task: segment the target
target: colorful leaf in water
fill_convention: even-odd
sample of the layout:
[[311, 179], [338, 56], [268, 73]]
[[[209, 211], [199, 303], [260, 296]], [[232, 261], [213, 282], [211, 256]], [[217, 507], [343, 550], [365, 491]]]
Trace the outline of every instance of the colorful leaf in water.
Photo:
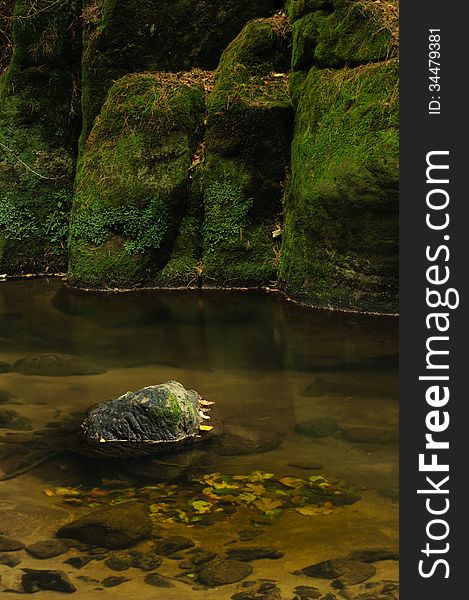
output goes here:
[[305, 485], [306, 485], [306, 481], [300, 478], [290, 477], [286, 477], [279, 479], [280, 480], [278, 481], [287, 487], [294, 488], [301, 487]]
[[263, 497], [259, 499], [253, 504], [263, 513], [268, 513], [282, 506], [282, 500], [272, 499], [267, 497]]
[[192, 502], [192, 506], [196, 511], [197, 513], [202, 514], [206, 513], [211, 512], [212, 506], [209, 502], [202, 500], [197, 500]]

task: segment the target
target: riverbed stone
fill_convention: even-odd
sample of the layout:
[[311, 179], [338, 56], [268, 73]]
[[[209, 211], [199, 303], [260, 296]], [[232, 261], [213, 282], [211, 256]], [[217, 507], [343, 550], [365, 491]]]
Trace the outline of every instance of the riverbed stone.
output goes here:
[[364, 562], [375, 562], [385, 560], [399, 560], [399, 553], [398, 551], [382, 548], [372, 548], [370, 549], [357, 550], [350, 553], [347, 558], [351, 560], [359, 561]]
[[15, 539], [12, 539], [2, 535], [0, 535], [0, 552], [7, 552], [16, 551], [20, 550], [24, 548], [24, 544], [20, 541]]
[[334, 435], [338, 429], [338, 423], [336, 419], [323, 416], [314, 418], [302, 423], [295, 425], [295, 431], [302, 434], [315, 438], [320, 438]]
[[132, 559], [130, 555], [126, 554], [114, 554], [105, 559], [104, 563], [109, 569], [117, 571], [123, 571], [128, 569], [131, 567]]
[[289, 462], [288, 465], [289, 466], [302, 470], [318, 470], [323, 469], [323, 464], [318, 462], [302, 461], [296, 461], [292, 462]]
[[350, 427], [342, 430], [342, 437], [347, 441], [357, 443], [380, 444], [389, 444], [398, 442], [398, 436], [396, 432], [388, 430], [366, 427]]
[[130, 547], [140, 541], [150, 537], [152, 530], [148, 506], [139, 502], [128, 502], [111, 507], [94, 511], [77, 520], [63, 526], [57, 532], [57, 538], [70, 538], [111, 549], [122, 549]]
[[302, 586], [296, 586], [294, 591], [299, 600], [316, 600], [321, 597], [321, 593], [318, 588], [310, 586], [300, 585]]
[[156, 573], [151, 573], [146, 575], [144, 579], [145, 583], [146, 583], [155, 587], [162, 588], [171, 588], [175, 585], [171, 583], [168, 578], [165, 577]]
[[130, 581], [130, 580], [125, 577], [121, 576], [111, 576], [102, 580], [101, 584], [106, 588], [115, 587], [125, 582]]
[[132, 557], [131, 566], [135, 568], [141, 569], [143, 571], [150, 571], [155, 569], [159, 567], [162, 563], [162, 558], [153, 554], [147, 554], [139, 552]]
[[16, 566], [21, 562], [19, 558], [17, 556], [9, 554], [0, 554], [0, 565], [4, 565], [12, 568]]
[[23, 569], [22, 585], [26, 593], [34, 593], [40, 591], [55, 591], [65, 593], [72, 593], [76, 591], [76, 588], [67, 576], [65, 572], [58, 570], [47, 570]]
[[365, 581], [376, 573], [375, 567], [371, 564], [360, 561], [338, 558], [324, 561], [302, 569], [303, 573], [308, 576], [326, 579], [339, 579], [342, 585], [354, 585]]
[[279, 437], [275, 432], [262, 430], [235, 424], [225, 426], [224, 434], [217, 438], [216, 449], [218, 453], [225, 456], [246, 455], [264, 452], [272, 450], [276, 448], [280, 445], [281, 441]]
[[71, 557], [64, 561], [63, 560], [64, 564], [68, 564], [77, 569], [81, 569], [94, 559], [94, 557], [86, 555], [80, 555], [82, 556], [77, 556]]
[[103, 368], [84, 358], [67, 354], [51, 353], [46, 353], [38, 355], [29, 356], [16, 361], [11, 370], [27, 375], [56, 376], [87, 375], [99, 374], [106, 372]]
[[234, 547], [226, 551], [228, 558], [243, 561], [249, 561], [261, 559], [278, 559], [283, 557], [284, 553], [272, 548], [264, 547]]
[[208, 562], [216, 558], [217, 557], [217, 553], [213, 551], [207, 550], [203, 548], [194, 548], [193, 550], [189, 550], [187, 554], [190, 558], [190, 561], [194, 564], [192, 565], [198, 566]]
[[[0, 361], [0, 373], [4, 373], [9, 371], [10, 369], [10, 364], [6, 362], [2, 361]], [[1, 402], [1, 394], [2, 390], [0, 390], [0, 404]]]
[[220, 585], [225, 585], [243, 580], [251, 574], [253, 569], [249, 563], [241, 561], [229, 559], [217, 559], [203, 565], [199, 572], [198, 577], [199, 582], [209, 587], [216, 587]]
[[194, 542], [188, 538], [183, 536], [175, 535], [177, 536], [170, 536], [159, 541], [155, 543], [155, 553], [165, 556], [172, 555], [178, 552], [185, 550], [194, 546]]
[[26, 551], [35, 558], [40, 559], [45, 559], [55, 557], [65, 553], [69, 550], [69, 546], [66, 542], [59, 540], [54, 539], [50, 540], [43, 540], [30, 545], [26, 547]]

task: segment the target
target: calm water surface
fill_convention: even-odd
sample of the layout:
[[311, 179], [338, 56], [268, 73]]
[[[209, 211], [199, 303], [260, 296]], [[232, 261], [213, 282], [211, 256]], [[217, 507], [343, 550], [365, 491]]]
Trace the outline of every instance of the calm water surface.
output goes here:
[[[346, 555], [355, 550], [374, 548], [397, 550], [397, 470], [398, 453], [397, 436], [397, 319], [314, 311], [288, 303], [279, 296], [259, 293], [177, 292], [148, 292], [113, 294], [87, 294], [68, 290], [60, 281], [0, 282], [0, 363], [4, 363], [0, 377], [0, 475], [19, 475], [0, 483], [1, 531], [28, 544], [52, 537], [60, 524], [91, 509], [63, 502], [63, 498], [43, 494], [62, 486], [80, 489], [123, 487], [162, 482], [176, 483], [186, 496], [194, 492], [191, 477], [215, 472], [237, 477], [259, 471], [273, 474], [274, 480], [322, 475], [332, 484], [362, 497], [354, 504], [305, 516], [291, 505], [257, 522], [251, 510], [226, 510], [220, 519], [202, 527], [160, 514], [156, 519], [164, 535], [184, 535], [221, 556], [232, 545], [275, 547], [285, 555], [277, 560], [254, 560], [250, 580], [275, 579], [287, 600], [297, 585], [317, 585], [323, 593], [334, 591], [327, 580], [314, 580], [291, 573], [315, 562]], [[74, 442], [74, 432], [86, 407], [132, 390], [174, 379], [214, 401], [230, 437], [224, 446], [198, 447], [166, 460], [167, 466], [144, 460], [124, 463], [90, 461], [70, 450]], [[20, 550], [21, 567], [64, 569], [83, 598], [228, 598], [243, 589], [240, 583], [206, 591], [176, 579], [181, 572], [179, 561], [166, 559], [157, 572], [170, 577], [174, 587], [160, 590], [144, 582], [145, 573], [133, 568], [117, 574], [95, 560], [79, 571], [63, 563], [67, 555], [41, 561]], [[45, 353], [77, 355], [101, 366], [104, 372], [96, 375], [53, 377], [16, 373], [7, 367], [23, 357]], [[397, 562], [388, 560], [375, 563], [377, 573], [368, 583], [397, 580]], [[300, 433], [301, 425], [310, 422], [334, 425], [317, 436]], [[116, 587], [103, 589], [100, 583], [105, 577], [124, 574], [127, 581]], [[239, 531], [254, 530], [260, 535], [251, 541], [239, 542]], [[358, 584], [350, 589], [357, 595], [364, 591]], [[57, 593], [45, 592], [40, 597], [57, 597]], [[250, 453], [238, 453], [248, 444]]]

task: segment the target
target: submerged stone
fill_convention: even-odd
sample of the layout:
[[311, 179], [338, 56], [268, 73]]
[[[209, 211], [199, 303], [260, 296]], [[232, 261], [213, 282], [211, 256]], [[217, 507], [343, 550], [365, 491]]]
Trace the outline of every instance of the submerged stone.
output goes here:
[[329, 417], [318, 417], [303, 423], [295, 425], [295, 431], [302, 434], [315, 438], [320, 438], [334, 435], [338, 429], [338, 424], [336, 419]]
[[123, 457], [153, 454], [170, 450], [211, 433], [202, 429], [209, 422], [206, 414], [207, 404], [196, 391], [186, 389], [177, 381], [169, 381], [164, 384], [149, 386], [135, 392], [129, 392], [116, 399], [90, 409], [87, 417], [81, 425], [81, 437], [86, 451], [91, 454]]
[[69, 550], [69, 545], [65, 541], [55, 540], [43, 540], [26, 547], [26, 551], [32, 556], [39, 559], [45, 559], [55, 557], [65, 553]]
[[56, 533], [57, 537], [75, 539], [82, 542], [112, 549], [121, 549], [130, 547], [140, 541], [150, 537], [152, 530], [148, 507], [141, 503], [132, 501], [92, 512], [77, 520], [63, 526]]
[[226, 559], [217, 559], [203, 565], [197, 577], [201, 583], [209, 587], [216, 587], [220, 585], [225, 585], [237, 582], [249, 576], [253, 570], [252, 566], [248, 563], [236, 560]]
[[281, 442], [279, 436], [272, 432], [233, 424], [225, 428], [224, 433], [217, 440], [216, 449], [219, 454], [229, 456], [254, 454], [269, 451], [278, 447]]
[[22, 585], [26, 593], [34, 593], [40, 591], [55, 591], [65, 593], [72, 593], [76, 591], [76, 588], [69, 579], [65, 572], [58, 570], [45, 570], [23, 569], [24, 573], [22, 577]]
[[20, 541], [13, 539], [0, 535], [0, 551], [3, 552], [17, 551], [24, 548], [24, 544]]
[[376, 573], [376, 569], [373, 565], [360, 561], [337, 558], [321, 562], [302, 569], [302, 571], [306, 576], [327, 579], [335, 579], [340, 578], [340, 582], [344, 585], [354, 585], [365, 581]]
[[11, 370], [28, 375], [57, 376], [86, 375], [90, 375], [103, 373], [104, 369], [84, 358], [67, 354], [49, 353], [39, 354], [41, 355], [30, 356], [17, 360]]

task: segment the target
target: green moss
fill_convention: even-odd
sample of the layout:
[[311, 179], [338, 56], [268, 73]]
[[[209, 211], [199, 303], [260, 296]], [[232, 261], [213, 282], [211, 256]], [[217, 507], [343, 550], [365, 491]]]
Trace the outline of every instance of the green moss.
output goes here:
[[398, 50], [395, 36], [397, 27], [397, 9], [388, 19], [387, 7], [393, 10], [397, 3], [392, 1], [377, 3], [367, 0], [351, 2], [340, 1], [336, 3], [336, 9], [329, 15], [324, 16], [317, 23], [318, 32], [317, 37], [317, 43], [314, 54], [315, 63], [323, 67], [330, 67], [339, 68], [343, 66], [354, 66], [374, 61], [383, 60], [396, 56]]
[[307, 14], [320, 10], [330, 12], [332, 9], [332, 0], [286, 0], [284, 9], [291, 22], [294, 22]]
[[272, 238], [272, 233], [280, 219], [282, 186], [288, 161], [291, 124], [291, 107], [287, 77], [283, 74], [288, 68], [290, 57], [290, 28], [285, 18], [278, 16], [272, 19], [256, 20], [249, 23], [225, 51], [216, 72], [214, 89], [208, 100], [208, 117], [206, 137], [206, 158], [203, 171], [204, 190], [203, 271], [204, 285], [231, 286], [264, 285], [276, 277], [276, 245]]
[[186, 212], [187, 192], [189, 184], [189, 170], [195, 149], [203, 132], [204, 90], [195, 73], [190, 76], [157, 73], [125, 76], [113, 86], [91, 133], [79, 164], [71, 223], [69, 276], [73, 284], [96, 287], [124, 287], [148, 283], [167, 262], [182, 218]]
[[17, 273], [28, 271], [63, 270], [65, 265], [65, 245], [67, 213], [72, 192], [74, 164], [75, 129], [79, 122], [78, 105], [78, 62], [80, 47], [80, 29], [78, 19], [78, 3], [73, 0], [65, 0], [59, 4], [39, 0], [36, 13], [26, 18], [31, 8], [30, 1], [16, 1], [13, 25], [13, 55], [9, 66], [0, 79], [0, 195], [3, 204], [0, 214], [0, 236], [1, 240], [0, 263], [2, 272]]
[[266, 16], [274, 11], [275, 0], [207, 0], [195, 3], [191, 0], [175, 0], [169, 3], [165, 0], [86, 0], [83, 13], [85, 26], [83, 64], [83, 119], [82, 148], [107, 93], [113, 81], [128, 73], [146, 71], [181, 71], [195, 68], [214, 69], [224, 48], [239, 32], [247, 21], [256, 17]]
[[297, 90], [296, 120], [292, 151], [292, 175], [285, 203], [285, 223], [281, 262], [281, 279], [284, 289], [298, 298], [321, 305], [386, 310], [397, 310], [398, 225], [398, 63], [392, 60], [351, 69], [310, 71], [301, 91]]

